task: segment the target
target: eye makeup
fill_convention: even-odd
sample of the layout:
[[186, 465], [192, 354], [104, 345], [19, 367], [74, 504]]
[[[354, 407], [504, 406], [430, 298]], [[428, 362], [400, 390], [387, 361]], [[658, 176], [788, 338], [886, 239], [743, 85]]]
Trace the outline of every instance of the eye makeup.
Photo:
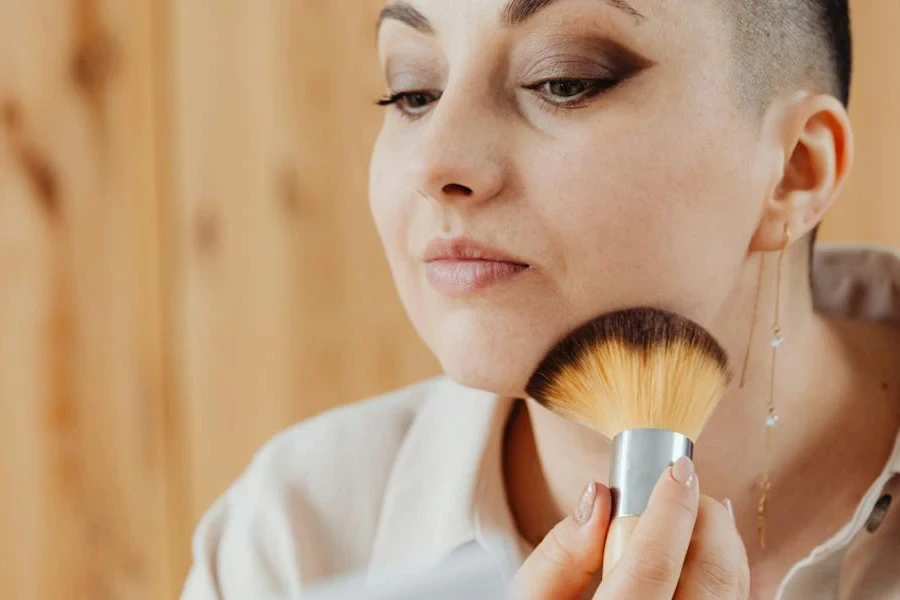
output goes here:
[[590, 38], [558, 35], [545, 39], [525, 42], [514, 50], [511, 62], [512, 72], [524, 88], [543, 81], [560, 80], [595, 79], [620, 81], [632, 77], [653, 63], [616, 42], [602, 38]]
[[[583, 27], [568, 27], [556, 22], [553, 30], [547, 26], [528, 30], [514, 37], [506, 47], [505, 56], [497, 54], [498, 68], [502, 64], [506, 82], [503, 87], [496, 85], [499, 94], [500, 89], [525, 91], [545, 108], [562, 109], [583, 107], [591, 104], [593, 99], [615, 88], [655, 64], [609, 35], [593, 29], [587, 30]], [[406, 118], [414, 120], [430, 111], [443, 95], [448, 66], [445, 58], [439, 51], [418, 45], [389, 53], [384, 62], [389, 93], [375, 102], [382, 106], [393, 106]], [[485, 76], [484, 86], [493, 86], [497, 83]], [[483, 60], [494, 60], [486, 55]]]

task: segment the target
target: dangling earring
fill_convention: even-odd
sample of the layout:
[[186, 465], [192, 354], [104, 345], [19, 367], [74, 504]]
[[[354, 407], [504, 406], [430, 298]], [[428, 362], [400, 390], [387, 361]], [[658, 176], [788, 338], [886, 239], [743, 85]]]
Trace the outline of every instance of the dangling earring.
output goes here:
[[759, 303], [765, 263], [764, 254], [760, 253], [757, 279], [754, 303], [751, 321], [750, 331], [745, 351], [743, 364], [741, 374], [739, 388], [742, 389], [745, 387], [750, 355], [752, 349], [758, 314]]
[[759, 541], [761, 549], [765, 550], [767, 541], [767, 524], [768, 498], [771, 487], [770, 467], [771, 463], [771, 439], [773, 431], [779, 420], [775, 403], [775, 380], [777, 356], [778, 351], [786, 341], [780, 323], [780, 298], [782, 283], [782, 275], [784, 258], [791, 241], [791, 236], [789, 224], [785, 224], [785, 243], [778, 258], [774, 321], [772, 328], [773, 337], [771, 341], [772, 353], [769, 384], [769, 393], [767, 403], [767, 416], [766, 421], [764, 470], [761, 481], [761, 494], [758, 506], [758, 523]]

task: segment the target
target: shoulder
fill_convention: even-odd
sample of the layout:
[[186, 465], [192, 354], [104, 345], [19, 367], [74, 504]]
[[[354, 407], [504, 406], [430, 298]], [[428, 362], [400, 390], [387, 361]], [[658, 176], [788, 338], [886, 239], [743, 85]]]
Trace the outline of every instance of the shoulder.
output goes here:
[[203, 517], [193, 538], [194, 563], [183, 595], [185, 599], [247, 597], [247, 593], [275, 595], [298, 591], [304, 582], [364, 567], [375, 536], [382, 501], [395, 460], [408, 434], [427, 405], [459, 388], [447, 378], [437, 378], [348, 406], [334, 409], [298, 424], [275, 436], [256, 453], [248, 468]]
[[265, 478], [270, 474], [281, 481], [294, 479], [310, 484], [322, 477], [331, 483], [336, 474], [332, 467], [336, 464], [346, 467], [348, 459], [364, 456], [370, 464], [381, 459], [390, 461], [423, 406], [454, 384], [444, 378], [436, 378], [359, 402], [330, 410], [293, 426], [271, 439], [256, 454], [245, 476]]

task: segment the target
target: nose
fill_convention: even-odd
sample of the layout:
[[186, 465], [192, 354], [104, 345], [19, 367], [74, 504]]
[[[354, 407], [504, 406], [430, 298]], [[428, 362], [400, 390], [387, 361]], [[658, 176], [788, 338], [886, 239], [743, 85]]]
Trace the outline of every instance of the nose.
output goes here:
[[414, 182], [420, 192], [441, 203], [460, 203], [475, 204], [488, 201], [501, 193], [506, 177], [502, 147], [502, 119], [499, 115], [492, 113], [486, 105], [487, 100], [477, 102], [460, 94], [452, 95], [446, 91], [428, 116], [423, 142], [411, 166]]

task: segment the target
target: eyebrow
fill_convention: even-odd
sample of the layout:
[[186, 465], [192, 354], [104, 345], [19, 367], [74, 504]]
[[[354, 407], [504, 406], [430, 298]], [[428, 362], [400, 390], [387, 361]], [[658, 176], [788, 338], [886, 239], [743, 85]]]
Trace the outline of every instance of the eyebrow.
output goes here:
[[[429, 20], [419, 11], [408, 2], [402, 1], [390, 5], [383, 9], [379, 15], [377, 23], [377, 30], [387, 20], [396, 20], [424, 34], [433, 35], [435, 31]], [[504, 26], [511, 27], [521, 24], [537, 13], [560, 0], [510, 0], [503, 10], [501, 16]], [[645, 16], [639, 12], [626, 0], [599, 0], [635, 18], [644, 20]]]
[[[518, 25], [531, 17], [535, 14], [560, 0], [510, 0], [502, 13], [502, 20], [505, 26], [513, 26]], [[605, 3], [628, 14], [629, 16], [641, 19], [645, 19], [644, 15], [639, 12], [626, 0], [601, 0]]]
[[386, 20], [395, 20], [405, 24], [414, 29], [423, 33], [430, 35], [435, 34], [434, 29], [427, 18], [419, 11], [407, 2], [397, 2], [386, 7], [380, 12], [376, 27], [378, 31]]

